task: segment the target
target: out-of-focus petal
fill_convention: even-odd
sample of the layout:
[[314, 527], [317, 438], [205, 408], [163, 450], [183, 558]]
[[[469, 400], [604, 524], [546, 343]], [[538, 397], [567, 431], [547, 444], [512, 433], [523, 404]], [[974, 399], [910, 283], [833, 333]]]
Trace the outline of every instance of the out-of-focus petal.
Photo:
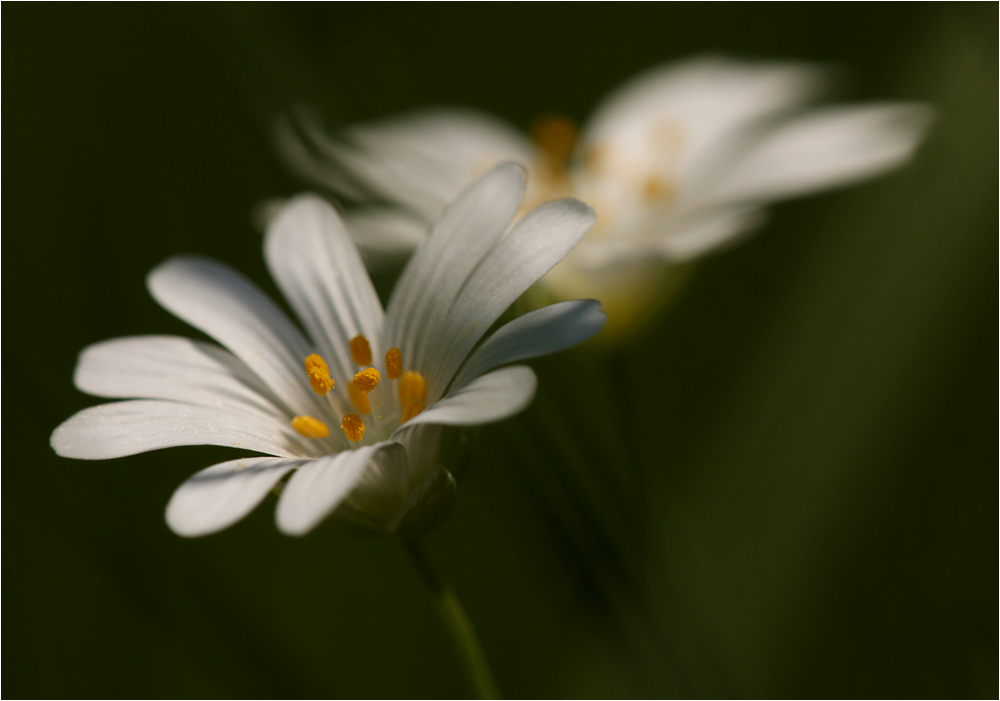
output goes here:
[[928, 128], [932, 116], [929, 108], [919, 105], [888, 104], [880, 105], [833, 107], [813, 110], [804, 115], [776, 125], [762, 137], [737, 161], [726, 170], [722, 180], [705, 197], [713, 203], [776, 200], [860, 180], [899, 166], [909, 160]]
[[763, 224], [766, 216], [758, 206], [737, 206], [711, 208], [660, 219], [649, 217], [639, 235], [631, 237], [608, 238], [585, 242], [572, 253], [572, 264], [585, 274], [612, 265], [628, 264], [651, 256], [672, 262], [685, 262], [732, 242]]
[[601, 310], [601, 304], [595, 300], [574, 300], [555, 304], [525, 314], [501, 327], [470, 355], [453, 382], [453, 390], [459, 389], [469, 381], [505, 364], [557, 352], [581, 343], [600, 331], [606, 321], [606, 316]]
[[390, 441], [346, 451], [314, 460], [299, 468], [285, 486], [278, 504], [276, 515], [277, 526], [284, 534], [300, 536], [312, 530], [344, 501], [369, 467], [382, 461], [406, 461], [406, 452], [402, 445]]
[[735, 61], [717, 57], [706, 57], [654, 68], [631, 80], [610, 95], [595, 112], [584, 133], [583, 148], [599, 150], [613, 160], [608, 166], [613, 172], [617, 161], [632, 166], [668, 157], [675, 159], [677, 172], [687, 174], [713, 151], [724, 146], [728, 136], [751, 121], [798, 106], [816, 93], [822, 74], [815, 68], [803, 64]]
[[363, 259], [369, 270], [376, 271], [393, 268], [401, 268], [409, 257], [428, 235], [428, 224], [421, 219], [394, 208], [373, 207], [349, 211], [344, 215], [348, 228], [359, 248]]
[[291, 470], [309, 461], [274, 458], [244, 458], [214, 465], [198, 472], [180, 485], [171, 498], [166, 509], [166, 520], [169, 527], [177, 534], [187, 537], [204, 536], [227, 528], [246, 516], [261, 502], [280, 479]]
[[288, 433], [290, 429], [288, 425], [276, 420], [263, 417], [252, 418], [243, 413], [235, 413], [177, 402], [153, 400], [135, 400], [100, 405], [80, 411], [55, 429], [49, 441], [58, 455], [80, 459], [110, 459], [169, 447], [191, 445], [215, 445], [233, 447], [285, 457], [300, 457], [305, 454]]
[[436, 219], [445, 205], [452, 201], [466, 186], [468, 182], [499, 162], [509, 160], [528, 163], [535, 159], [533, 148], [524, 136], [501, 121], [487, 114], [465, 109], [436, 109], [416, 112], [350, 128], [345, 133], [346, 139], [359, 148], [343, 150], [341, 159], [356, 177], [383, 197], [406, 205], [430, 221]]
[[360, 202], [368, 201], [372, 197], [350, 175], [341, 158], [346, 146], [329, 137], [324, 130], [320, 117], [311, 110], [300, 107], [285, 115], [281, 115], [276, 121], [274, 134], [278, 152], [293, 171], [312, 184]]

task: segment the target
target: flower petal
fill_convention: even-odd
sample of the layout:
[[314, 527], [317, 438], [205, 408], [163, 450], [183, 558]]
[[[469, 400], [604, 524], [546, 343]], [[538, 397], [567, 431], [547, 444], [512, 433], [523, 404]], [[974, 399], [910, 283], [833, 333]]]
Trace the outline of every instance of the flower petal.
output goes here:
[[595, 220], [594, 209], [572, 198], [544, 203], [531, 211], [491, 250], [471, 276], [450, 308], [437, 307], [433, 317], [428, 317], [422, 325], [421, 334], [429, 348], [433, 348], [433, 365], [429, 361], [425, 364], [431, 377], [429, 387], [432, 392], [440, 392], [449, 382], [465, 358], [481, 337], [508, 307], [526, 290], [561, 260], [592, 227]]
[[146, 280], [152, 296], [165, 308], [183, 320], [214, 338], [240, 358], [275, 394], [293, 414], [320, 415], [325, 410], [315, 399], [304, 378], [303, 359], [312, 352], [303, 336], [282, 311], [256, 286], [236, 271], [221, 263], [197, 256], [181, 256], [170, 259], [153, 270]]
[[483, 375], [445, 397], [398, 428], [393, 435], [393, 439], [410, 429], [426, 424], [457, 426], [471, 426], [499, 421], [523, 411], [534, 397], [538, 381], [533, 371], [528, 366], [511, 366]]
[[323, 128], [321, 119], [312, 110], [299, 108], [286, 115], [280, 115], [276, 120], [274, 134], [278, 152], [289, 168], [308, 182], [360, 202], [370, 199], [367, 193], [354, 181], [340, 161], [340, 153], [345, 147], [329, 138]]
[[359, 180], [365, 183], [383, 198], [406, 205], [431, 222], [439, 217], [443, 208], [465, 188], [467, 183], [498, 162], [510, 160], [526, 163], [534, 160], [534, 149], [524, 136], [501, 121], [489, 115], [471, 110], [437, 109], [417, 112], [349, 128], [344, 136], [358, 148], [340, 148], [335, 154], [339, 162]]
[[504, 232], [517, 211], [524, 193], [525, 171], [521, 166], [507, 162], [494, 167], [470, 185], [465, 192], [454, 201], [432, 227], [427, 239], [413, 256], [397, 282], [388, 306], [385, 347], [398, 347], [402, 350], [404, 366], [421, 368], [429, 347], [439, 342], [438, 324], [469, 277]]
[[688, 261], [733, 241], [763, 224], [765, 217], [762, 208], [751, 206], [729, 206], [684, 213], [658, 220], [652, 219], [647, 223], [641, 236], [600, 239], [586, 242], [573, 251], [572, 255], [545, 281], [550, 283], [557, 274], [562, 274], [562, 265], [572, 265], [581, 273], [588, 275], [608, 266], [630, 263], [652, 256], [674, 262]]
[[276, 512], [277, 527], [285, 534], [299, 536], [308, 533], [341, 504], [370, 467], [379, 470], [386, 469], [382, 462], [406, 461], [406, 452], [402, 445], [389, 441], [331, 455], [312, 461], [296, 471], [283, 490]]
[[821, 71], [803, 64], [734, 61], [718, 57], [705, 57], [654, 68], [631, 80], [607, 98], [598, 109], [587, 127], [582, 145], [584, 149], [598, 148], [633, 166], [654, 165], [665, 157], [673, 159], [680, 174], [688, 174], [715, 150], [724, 146], [728, 136], [751, 121], [796, 106], [811, 97], [820, 83]]
[[303, 195], [293, 199], [270, 224], [265, 241], [265, 255], [271, 274], [317, 345], [339, 381], [345, 384], [356, 370], [351, 357], [349, 340], [361, 333], [368, 338], [377, 357], [384, 314], [357, 248], [335, 210], [325, 200], [313, 195]]
[[601, 304], [595, 300], [574, 300], [555, 304], [528, 313], [504, 325], [471, 354], [452, 384], [453, 390], [497, 367], [513, 362], [557, 352], [571, 347], [586, 340], [598, 332], [605, 325], [606, 317], [601, 310]]
[[92, 345], [82, 351], [74, 375], [74, 384], [83, 391], [100, 397], [164, 399], [233, 411], [245, 411], [255, 414], [264, 413], [278, 419], [287, 419], [270, 392], [249, 368], [229, 352], [217, 346], [181, 337], [163, 336], [142, 336], [113, 339]]
[[350, 211], [344, 214], [348, 230], [352, 235], [369, 270], [377, 270], [402, 267], [406, 260], [426, 238], [428, 233], [428, 224], [421, 220], [396, 209], [372, 207]]
[[908, 160], [922, 139], [931, 120], [931, 111], [924, 106], [894, 104], [857, 107], [834, 107], [816, 110], [776, 126], [762, 138], [734, 165], [728, 169], [725, 179], [705, 197], [716, 203], [785, 198], [866, 178], [898, 166]]
[[180, 485], [171, 498], [166, 509], [166, 520], [169, 527], [179, 535], [187, 537], [203, 536], [223, 530], [246, 516], [258, 505], [286, 473], [310, 461], [259, 457], [234, 460], [214, 465], [198, 472]]
[[168, 447], [190, 445], [216, 445], [233, 447], [285, 457], [301, 456], [303, 452], [288, 434], [290, 427], [278, 421], [173, 401], [135, 400], [100, 405], [80, 411], [55, 429], [50, 440], [52, 447], [60, 456], [82, 459], [106, 459], [126, 456]]

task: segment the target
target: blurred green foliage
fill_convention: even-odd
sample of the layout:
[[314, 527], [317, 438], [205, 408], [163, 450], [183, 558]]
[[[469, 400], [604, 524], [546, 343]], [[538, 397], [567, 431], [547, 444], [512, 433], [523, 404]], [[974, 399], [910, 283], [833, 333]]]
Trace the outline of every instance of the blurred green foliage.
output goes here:
[[97, 6], [8, 5], [4, 55], [6, 213], [2, 421], [7, 441], [3, 507], [4, 696], [450, 697], [468, 694], [441, 622], [393, 539], [351, 539], [325, 527], [299, 541], [276, 533], [269, 504], [227, 532], [191, 542], [170, 534], [161, 515], [172, 490], [195, 470], [232, 455], [220, 448], [180, 448], [95, 464], [58, 459], [47, 445], [53, 427], [94, 400], [71, 387], [75, 355], [87, 344], [117, 335], [194, 332], [156, 306], [143, 289], [145, 272], [174, 252], [197, 252], [226, 260], [273, 293], [248, 216], [255, 202], [299, 189], [272, 151], [269, 131], [276, 112], [305, 101], [338, 125], [419, 105], [466, 104], [492, 111], [523, 127], [537, 114], [556, 109], [581, 120], [606, 92], [641, 68], [700, 52], [820, 61], [844, 68], [841, 94], [852, 99], [918, 99], [935, 104], [939, 120], [914, 164], [877, 182], [780, 206], [759, 236], [703, 262], [675, 306], [630, 347], [607, 358], [589, 346], [535, 363], [543, 385], [533, 408], [516, 420], [485, 429], [455, 514], [426, 544], [475, 621], [503, 692], [511, 697], [616, 696], [996, 697], [998, 689], [996, 394], [997, 98], [997, 5], [337, 5]]

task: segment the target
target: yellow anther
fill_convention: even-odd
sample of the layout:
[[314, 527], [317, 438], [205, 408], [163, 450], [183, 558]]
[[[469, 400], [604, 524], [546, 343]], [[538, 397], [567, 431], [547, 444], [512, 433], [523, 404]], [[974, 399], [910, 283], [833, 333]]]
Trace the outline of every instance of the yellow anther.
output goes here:
[[372, 391], [379, 383], [380, 379], [380, 375], [377, 369], [370, 367], [356, 373], [351, 384], [358, 390], [364, 393]]
[[291, 422], [292, 427], [300, 434], [305, 437], [311, 439], [317, 439], [326, 438], [329, 434], [329, 428], [321, 421], [310, 416], [305, 415], [294, 417]]
[[600, 146], [595, 145], [588, 148], [584, 154], [584, 163], [587, 168], [593, 171], [597, 171], [603, 168], [607, 160], [607, 156], [606, 149]]
[[334, 386], [334, 381], [330, 376], [327, 364], [319, 354], [311, 354], [304, 359], [305, 369], [308, 375], [311, 387], [316, 393], [325, 396]]
[[420, 373], [412, 371], [406, 371], [400, 378], [398, 386], [398, 391], [401, 404], [405, 407], [413, 400], [418, 400], [423, 403], [426, 399], [426, 383], [423, 377]]
[[385, 354], [385, 368], [387, 377], [391, 380], [398, 379], [402, 373], [402, 363], [401, 352], [399, 348], [393, 347], [388, 350]]
[[355, 364], [360, 365], [371, 365], [372, 359], [372, 354], [370, 345], [367, 339], [362, 335], [358, 335], [350, 340], [350, 346], [352, 358]]
[[400, 424], [405, 423], [420, 413], [426, 408], [424, 402], [418, 399], [412, 399], [407, 403], [405, 404]]
[[371, 408], [367, 393], [359, 389], [356, 385], [353, 380], [348, 387], [348, 393], [352, 404], [359, 414], [367, 414], [371, 413]]
[[643, 196], [645, 200], [649, 202], [658, 201], [671, 201], [676, 199], [678, 192], [677, 187], [671, 182], [654, 175], [647, 178], [643, 186]]
[[358, 442], [362, 440], [365, 429], [364, 423], [357, 413], [349, 413], [344, 415], [340, 428], [341, 428], [345, 436], [349, 441]]
[[575, 146], [579, 130], [577, 124], [566, 116], [555, 114], [546, 114], [537, 118], [530, 127], [531, 136], [537, 147], [547, 155], [561, 161], [568, 160]]

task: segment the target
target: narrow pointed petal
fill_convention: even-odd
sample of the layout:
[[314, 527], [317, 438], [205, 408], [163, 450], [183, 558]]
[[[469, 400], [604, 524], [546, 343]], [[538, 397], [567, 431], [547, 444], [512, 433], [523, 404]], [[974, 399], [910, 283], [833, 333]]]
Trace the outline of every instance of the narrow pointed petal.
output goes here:
[[379, 443], [320, 458], [303, 466], [292, 476], [282, 493], [276, 512], [277, 527], [285, 534], [298, 536], [305, 535], [336, 509], [349, 495], [369, 467], [374, 464], [377, 469], [384, 469], [377, 464], [383, 461], [406, 461], [406, 450], [397, 443]]
[[217, 346], [181, 337], [163, 336], [142, 336], [113, 339], [92, 345], [82, 351], [74, 375], [74, 383], [80, 390], [96, 396], [115, 398], [165, 399], [232, 411], [258, 414], [262, 412], [277, 419], [286, 418], [269, 391], [247, 366], [229, 352]]
[[180, 485], [171, 498], [166, 509], [166, 520], [169, 527], [180, 536], [195, 537], [211, 534], [229, 527], [249, 514], [266, 496], [285, 474], [309, 461], [274, 458], [244, 458], [214, 465], [198, 472]]
[[241, 359], [294, 414], [312, 414], [322, 411], [304, 380], [302, 360], [313, 351], [300, 332], [274, 303], [252, 283], [236, 271], [221, 263], [197, 256], [183, 256], [170, 259], [153, 270], [147, 278], [147, 284], [154, 298], [170, 312], [214, 338]]
[[503, 326], [472, 353], [452, 383], [453, 390], [459, 389], [470, 381], [502, 365], [517, 361], [554, 353], [575, 346], [599, 332], [607, 320], [597, 300], [575, 300], [555, 304], [527, 313]]
[[523, 411], [533, 399], [537, 388], [537, 380], [533, 371], [527, 366], [511, 366], [484, 375], [470, 382], [463, 387], [453, 392], [400, 427], [394, 433], [393, 438], [415, 427], [427, 424], [457, 426], [471, 426], [500, 421]]
[[452, 203], [431, 229], [428, 238], [411, 259], [397, 283], [388, 306], [385, 347], [399, 347], [402, 351], [404, 364], [408, 367], [421, 367], [429, 346], [438, 340], [432, 329], [451, 305], [469, 276], [496, 243], [516, 213], [524, 193], [526, 171], [515, 163], [503, 163], [493, 168], [470, 185], [464, 193]]
[[433, 351], [434, 357], [431, 388], [446, 387], [460, 365], [481, 337], [508, 307], [527, 289], [567, 255], [591, 228], [595, 220], [594, 209], [572, 198], [545, 203], [529, 212], [486, 256], [445, 314], [439, 306], [434, 316], [427, 318], [422, 325], [421, 334]]
[[270, 224], [265, 241], [265, 255], [271, 274], [319, 348], [337, 379], [345, 382], [357, 371], [351, 358], [349, 340], [360, 333], [369, 339], [377, 356], [384, 314], [357, 248], [336, 211], [325, 200], [313, 195], [303, 195], [292, 200]]
[[876, 175], [908, 161], [922, 139], [931, 120], [931, 111], [922, 105], [895, 105], [839, 107], [816, 110], [775, 127], [746, 153], [729, 171], [724, 181], [706, 197], [714, 203], [780, 199], [847, 183]]
[[80, 411], [54, 430], [50, 442], [56, 453], [64, 457], [83, 459], [107, 459], [131, 455], [167, 447], [190, 445], [215, 445], [233, 447], [285, 457], [294, 457], [302, 452], [289, 434], [289, 426], [264, 417], [252, 418], [243, 413], [235, 413], [171, 401], [135, 400], [100, 405]]

